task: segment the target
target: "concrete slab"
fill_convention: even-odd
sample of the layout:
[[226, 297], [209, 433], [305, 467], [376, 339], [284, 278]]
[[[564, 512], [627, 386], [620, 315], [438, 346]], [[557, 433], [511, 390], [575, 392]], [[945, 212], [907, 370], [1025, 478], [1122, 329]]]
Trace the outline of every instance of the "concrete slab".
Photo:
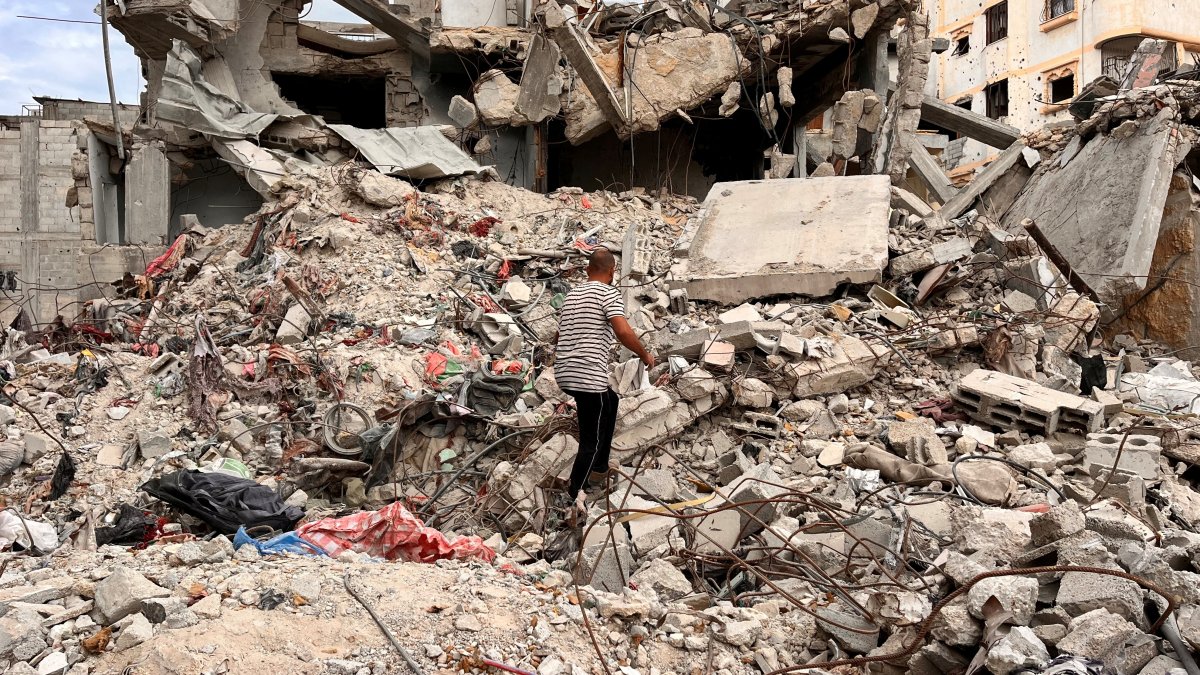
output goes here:
[[891, 195], [890, 184], [885, 175], [716, 183], [705, 202], [705, 215], [692, 242], [686, 274], [673, 285], [686, 287], [689, 298], [735, 304], [755, 297], [796, 294], [819, 297], [833, 292], [840, 283], [877, 283], [888, 260], [887, 237]]
[[1044, 162], [1003, 220], [1003, 228], [1011, 232], [1020, 231], [1022, 219], [1033, 219], [1047, 238], [1103, 300], [1118, 307], [1126, 295], [1146, 288], [1173, 173], [1191, 148], [1166, 109], [1156, 118], [1142, 121], [1138, 130], [1127, 138], [1099, 134], [1085, 144], [1073, 161], [1061, 167], [1059, 162]]

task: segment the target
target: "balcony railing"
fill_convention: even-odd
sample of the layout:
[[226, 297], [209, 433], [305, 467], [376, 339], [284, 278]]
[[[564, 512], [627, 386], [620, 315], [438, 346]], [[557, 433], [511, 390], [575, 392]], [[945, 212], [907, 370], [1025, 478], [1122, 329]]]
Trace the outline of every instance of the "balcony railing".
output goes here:
[[1041, 23], [1045, 23], [1076, 10], [1076, 0], [1045, 0]]

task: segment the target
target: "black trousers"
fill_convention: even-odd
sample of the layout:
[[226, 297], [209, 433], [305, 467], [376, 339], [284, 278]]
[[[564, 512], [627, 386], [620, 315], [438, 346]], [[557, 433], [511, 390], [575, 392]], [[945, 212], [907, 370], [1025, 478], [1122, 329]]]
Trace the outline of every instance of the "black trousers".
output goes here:
[[577, 408], [579, 431], [579, 450], [574, 462], [570, 477], [570, 495], [573, 499], [584, 486], [591, 472], [607, 471], [612, 442], [617, 416], [619, 397], [611, 388], [604, 392], [584, 392], [569, 390], [563, 390], [575, 399]]

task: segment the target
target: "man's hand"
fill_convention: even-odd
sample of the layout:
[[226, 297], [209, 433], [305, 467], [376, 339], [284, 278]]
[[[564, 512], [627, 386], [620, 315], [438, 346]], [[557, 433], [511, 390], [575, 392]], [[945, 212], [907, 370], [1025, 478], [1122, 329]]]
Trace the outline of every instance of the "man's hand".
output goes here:
[[624, 316], [617, 316], [610, 319], [610, 323], [614, 333], [619, 342], [638, 356], [648, 369], [655, 365], [655, 359], [643, 346]]

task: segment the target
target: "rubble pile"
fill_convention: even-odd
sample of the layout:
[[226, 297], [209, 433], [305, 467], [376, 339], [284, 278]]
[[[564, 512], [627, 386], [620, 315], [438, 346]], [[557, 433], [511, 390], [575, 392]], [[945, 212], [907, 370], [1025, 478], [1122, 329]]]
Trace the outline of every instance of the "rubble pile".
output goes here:
[[[11, 673], [418, 672], [600, 673], [975, 672], [1195, 673], [1200, 639], [1200, 447], [1196, 323], [1170, 304], [1193, 291], [1200, 201], [1193, 178], [1197, 85], [1173, 81], [1073, 102], [1079, 123], [1024, 136], [960, 190], [939, 179], [949, 198], [925, 201], [906, 176], [930, 45], [926, 17], [908, 15], [900, 44], [904, 76], [889, 101], [870, 89], [842, 93], [832, 143], [814, 177], [715, 182], [704, 201], [638, 187], [619, 192], [566, 187], [542, 194], [505, 184], [429, 125], [366, 130], [305, 115], [298, 135], [313, 147], [290, 147], [282, 131], [297, 120], [255, 113], [223, 89], [216, 62], [240, 56], [234, 37], [215, 55], [177, 42], [157, 45], [172, 76], [157, 113], [242, 168], [266, 203], [240, 224], [186, 228], [162, 252], [73, 315], [43, 326], [14, 321], [0, 343], [0, 499], [0, 667]], [[574, 8], [543, 5], [519, 85], [495, 69], [450, 104], [457, 125], [525, 125], [560, 114], [573, 141], [607, 125], [624, 138], [718, 97], [730, 115], [741, 102], [742, 49], [763, 60], [796, 47], [881, 36], [914, 2], [742, 3], [744, 17], [674, 2], [577, 15]], [[578, 497], [564, 487], [578, 444], [573, 404], [553, 379], [558, 310], [599, 246], [615, 252], [627, 319], [659, 362], [648, 371], [622, 350], [611, 380], [621, 398], [608, 482]], [[687, 85], [646, 87], [629, 104], [603, 85], [625, 71]], [[791, 66], [774, 63], [779, 98], [763, 93], [758, 114], [794, 104]], [[501, 50], [504, 40], [483, 30], [441, 36]], [[400, 34], [423, 27], [398, 15], [386, 20]], [[626, 65], [619, 42], [646, 52]]]

